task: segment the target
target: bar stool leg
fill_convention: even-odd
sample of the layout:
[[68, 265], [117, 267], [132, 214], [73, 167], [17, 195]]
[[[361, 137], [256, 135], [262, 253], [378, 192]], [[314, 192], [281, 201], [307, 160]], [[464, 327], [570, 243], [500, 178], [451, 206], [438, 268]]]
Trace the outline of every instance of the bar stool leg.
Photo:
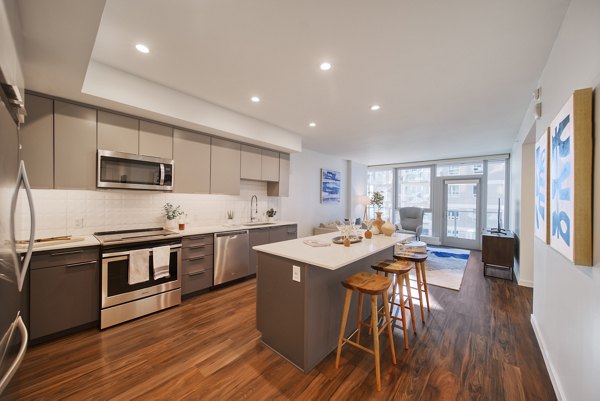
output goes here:
[[377, 391], [381, 391], [380, 366], [379, 338], [378, 319], [378, 315], [377, 298], [375, 295], [371, 295], [371, 322], [373, 330], [374, 355], [376, 376]]
[[341, 354], [341, 350], [343, 343], [344, 336], [350, 305], [351, 298], [352, 294], [352, 290], [346, 288], [346, 293], [341, 325], [340, 332], [338, 340], [338, 343], [335, 368], [338, 369]]
[[421, 262], [420, 264], [421, 266], [422, 278], [424, 286], [425, 294], [427, 305], [428, 312], [430, 312], [430, 306], [428, 293], [428, 289], [426, 275], [426, 267], [425, 262]]
[[363, 299], [363, 293], [359, 292], [358, 306], [357, 315], [357, 334], [356, 341], [359, 345], [360, 343], [361, 333], [362, 319]]
[[393, 340], [392, 325], [389, 306], [388, 304], [387, 293], [383, 293], [383, 301], [386, 320], [388, 334], [390, 345], [392, 357], [393, 364], [396, 365], [396, 360], [395, 349]]
[[[414, 335], [418, 334], [417, 333], [416, 329], [416, 325], [414, 313], [414, 307], [412, 299], [411, 291], [411, 287], [409, 273], [405, 273], [407, 274], [404, 274], [404, 280], [406, 285], [407, 291], [407, 295], [409, 303], [409, 308], [411, 316], [411, 320], [413, 328]], [[402, 303], [404, 307], [404, 300], [402, 300]]]
[[420, 264], [419, 263], [415, 263], [415, 270], [417, 282], [418, 295], [422, 321], [422, 323], [425, 323], [424, 314], [424, 309], [422, 293], [421, 288], [422, 290], [422, 285]]
[[407, 326], [405, 313], [405, 309], [403, 306], [404, 298], [403, 291], [403, 287], [401, 284], [398, 288], [399, 292], [399, 296], [401, 305], [400, 309], [401, 313], [401, 316], [404, 339], [404, 344], [405, 350], [408, 350], [408, 338], [407, 331], [408, 333]]

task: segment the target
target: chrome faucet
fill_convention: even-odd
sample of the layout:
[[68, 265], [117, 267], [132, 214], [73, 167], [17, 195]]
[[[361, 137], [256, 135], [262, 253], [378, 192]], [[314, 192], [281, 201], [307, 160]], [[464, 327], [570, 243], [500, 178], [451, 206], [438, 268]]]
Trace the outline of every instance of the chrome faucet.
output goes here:
[[250, 221], [253, 222], [255, 218], [254, 216], [253, 218], [253, 208], [252, 210], [253, 201], [256, 200], [255, 211], [255, 212], [258, 216], [258, 199], [256, 195], [254, 195], [251, 197], [250, 214]]

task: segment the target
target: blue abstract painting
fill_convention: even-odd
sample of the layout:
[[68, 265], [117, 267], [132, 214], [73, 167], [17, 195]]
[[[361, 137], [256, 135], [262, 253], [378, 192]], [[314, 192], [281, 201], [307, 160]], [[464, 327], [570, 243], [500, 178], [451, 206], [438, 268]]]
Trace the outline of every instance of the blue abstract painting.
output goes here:
[[341, 200], [340, 196], [341, 192], [341, 172], [330, 170], [325, 169], [321, 169], [321, 203], [339, 203]]
[[573, 119], [572, 115], [573, 109], [573, 98], [571, 97], [550, 125], [550, 239], [550, 246], [571, 260], [573, 259], [573, 229], [574, 203], [573, 199], [574, 183]]
[[537, 140], [535, 147], [535, 225], [534, 229], [535, 235], [546, 243], [549, 243], [548, 230], [547, 228], [548, 224], [548, 174], [548, 132], [546, 132]]

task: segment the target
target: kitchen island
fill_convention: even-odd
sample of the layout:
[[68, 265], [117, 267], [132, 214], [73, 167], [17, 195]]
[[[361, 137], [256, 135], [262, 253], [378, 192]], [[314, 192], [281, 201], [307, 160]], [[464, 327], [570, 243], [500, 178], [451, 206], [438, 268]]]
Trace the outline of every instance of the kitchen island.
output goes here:
[[[370, 266], [380, 259], [392, 258], [394, 245], [411, 238], [411, 235], [397, 233], [391, 237], [378, 235], [347, 247], [331, 243], [331, 239], [340, 233], [336, 232], [254, 247], [258, 254], [257, 289], [257, 329], [262, 333], [262, 342], [303, 371], [308, 372], [327, 356], [337, 345], [345, 291], [341, 284], [342, 280], [355, 273], [362, 271], [372, 272]], [[353, 301], [347, 324], [347, 334], [352, 332], [356, 327], [356, 301]], [[313, 247], [305, 244], [304, 240], [315, 240], [332, 245], [323, 247]], [[369, 302], [365, 302], [363, 313], [365, 319], [368, 315]]]

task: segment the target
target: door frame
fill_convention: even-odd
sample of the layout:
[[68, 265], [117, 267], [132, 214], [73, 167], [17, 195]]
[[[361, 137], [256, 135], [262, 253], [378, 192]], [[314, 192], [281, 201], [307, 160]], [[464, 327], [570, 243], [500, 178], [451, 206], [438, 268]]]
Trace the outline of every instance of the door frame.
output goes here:
[[[482, 177], [459, 178], [444, 178], [442, 183], [443, 191], [443, 229], [441, 237], [441, 243], [445, 246], [468, 249], [481, 250], [481, 241], [482, 219], [481, 215], [482, 199]], [[476, 215], [476, 236], [475, 240], [461, 239], [453, 237], [448, 237], [447, 232], [447, 226], [448, 220], [447, 216], [448, 210], [448, 185], [455, 184], [467, 184], [469, 183], [473, 183], [477, 184]]]

